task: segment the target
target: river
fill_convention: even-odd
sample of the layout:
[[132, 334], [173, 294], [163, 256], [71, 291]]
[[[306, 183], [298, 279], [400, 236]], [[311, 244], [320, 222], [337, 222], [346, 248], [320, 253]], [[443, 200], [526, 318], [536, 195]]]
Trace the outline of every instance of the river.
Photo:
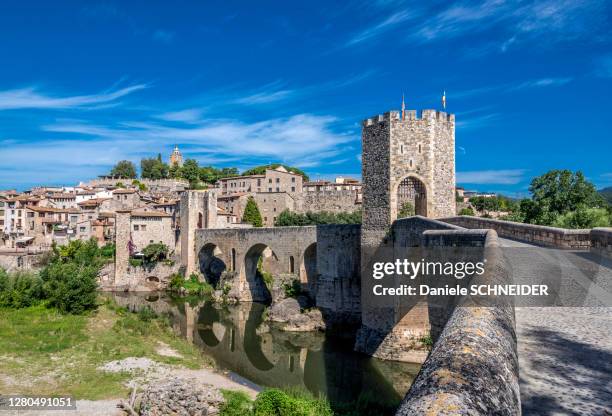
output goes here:
[[112, 295], [119, 304], [134, 311], [146, 305], [160, 314], [167, 314], [175, 331], [193, 343], [216, 362], [217, 367], [260, 387], [294, 387], [307, 390], [316, 396], [324, 394], [333, 405], [353, 402], [361, 398], [383, 404], [397, 404], [407, 392], [419, 369], [419, 364], [404, 363], [384, 361], [357, 353], [352, 350], [353, 340], [338, 334], [332, 336], [317, 332], [297, 333], [276, 330], [263, 323], [265, 305], [257, 303], [244, 303], [222, 306], [203, 299], [189, 299], [169, 297], [164, 294], [116, 293]]

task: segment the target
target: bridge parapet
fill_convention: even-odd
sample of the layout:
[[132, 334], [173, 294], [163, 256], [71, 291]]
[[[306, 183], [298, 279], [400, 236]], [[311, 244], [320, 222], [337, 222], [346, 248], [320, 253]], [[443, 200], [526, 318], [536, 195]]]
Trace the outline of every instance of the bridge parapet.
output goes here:
[[597, 254], [610, 258], [612, 258], [612, 228], [593, 228], [590, 233], [591, 247], [591, 251]]
[[[454, 310], [410, 390], [395, 415], [419, 415], [426, 414], [449, 415], [461, 414], [482, 415], [496, 414], [502, 409], [508, 415], [520, 415], [519, 371], [515, 327], [514, 305], [510, 302], [489, 307], [476, 306], [469, 297], [462, 300]], [[471, 230], [474, 237], [485, 235], [485, 250], [488, 261], [487, 273], [477, 278], [477, 283], [488, 284], [502, 284], [508, 281], [509, 276], [504, 257], [498, 250], [497, 234], [491, 230]], [[425, 232], [435, 243], [452, 244], [453, 240], [464, 238], [459, 231], [437, 231]]]
[[589, 229], [565, 229], [539, 225], [519, 223], [515, 222], [493, 219], [469, 216], [458, 216], [441, 219], [441, 221], [470, 229], [492, 229], [496, 231], [499, 237], [511, 239], [530, 243], [546, 247], [561, 249], [582, 250], [589, 250], [591, 243], [591, 234]]

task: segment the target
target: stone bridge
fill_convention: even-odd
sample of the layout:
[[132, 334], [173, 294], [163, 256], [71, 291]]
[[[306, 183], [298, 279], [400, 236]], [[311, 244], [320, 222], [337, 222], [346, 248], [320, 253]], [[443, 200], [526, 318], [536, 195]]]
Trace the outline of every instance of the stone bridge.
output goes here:
[[359, 314], [360, 280], [360, 227], [356, 225], [323, 225], [319, 226], [233, 229], [199, 229], [195, 231], [195, 253], [196, 267], [209, 281], [216, 283], [224, 271], [234, 275], [232, 290], [240, 301], [270, 301], [270, 295], [264, 281], [266, 273], [276, 276], [286, 275], [301, 282], [302, 288], [315, 300], [317, 307], [338, 313]]

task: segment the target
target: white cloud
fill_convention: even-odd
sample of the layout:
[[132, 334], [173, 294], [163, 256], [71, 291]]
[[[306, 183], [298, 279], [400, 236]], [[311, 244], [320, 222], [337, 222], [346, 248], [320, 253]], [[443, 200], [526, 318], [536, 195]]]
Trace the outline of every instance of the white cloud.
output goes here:
[[400, 24], [416, 17], [417, 15], [416, 11], [402, 10], [392, 14], [379, 23], [360, 32], [355, 35], [347, 42], [346, 46], [351, 46], [360, 43], [378, 36]]
[[39, 92], [33, 87], [28, 88], [0, 91], [0, 110], [27, 109], [63, 109], [86, 108], [92, 108], [97, 105], [110, 103], [120, 98], [137, 91], [147, 88], [147, 84], [138, 84], [123, 88], [91, 95], [69, 96], [53, 96]]
[[289, 97], [295, 93], [295, 91], [286, 89], [284, 90], [280, 90], [264, 91], [236, 99], [234, 102], [238, 104], [253, 105], [262, 104], [266, 104], [283, 100]]
[[202, 116], [203, 110], [195, 108], [191, 108], [172, 112], [168, 112], [157, 115], [156, 117], [162, 120], [169, 121], [181, 122], [186, 123], [196, 123], [200, 121]]
[[478, 184], [489, 184], [512, 185], [519, 183], [523, 178], [525, 171], [524, 169], [511, 169], [507, 170], [491, 170], [475, 171], [457, 172], [457, 183]]

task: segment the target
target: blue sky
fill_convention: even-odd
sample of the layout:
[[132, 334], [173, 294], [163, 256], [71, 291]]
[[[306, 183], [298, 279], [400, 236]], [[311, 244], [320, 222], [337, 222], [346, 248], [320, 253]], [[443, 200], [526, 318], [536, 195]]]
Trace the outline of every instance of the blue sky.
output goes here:
[[83, 2], [79, 1], [3, 2], [0, 14], [0, 188], [25, 188], [37, 184], [71, 184], [106, 173], [115, 161], [126, 158], [138, 163], [140, 158], [161, 152], [166, 158], [176, 142], [185, 154], [204, 164], [242, 168], [277, 161], [302, 167], [314, 178], [328, 178], [338, 175], [360, 175], [360, 120], [399, 107], [403, 92], [410, 109], [439, 108], [441, 90], [447, 90], [448, 110], [457, 116], [456, 144], [458, 182], [468, 188], [501, 192], [511, 195], [526, 194], [530, 178], [553, 168], [580, 169], [600, 187], [612, 185], [612, 147], [609, 104], [612, 76], [611, 2], [588, 0], [426, 2], [385, 0], [344, 2], [174, 2]]

